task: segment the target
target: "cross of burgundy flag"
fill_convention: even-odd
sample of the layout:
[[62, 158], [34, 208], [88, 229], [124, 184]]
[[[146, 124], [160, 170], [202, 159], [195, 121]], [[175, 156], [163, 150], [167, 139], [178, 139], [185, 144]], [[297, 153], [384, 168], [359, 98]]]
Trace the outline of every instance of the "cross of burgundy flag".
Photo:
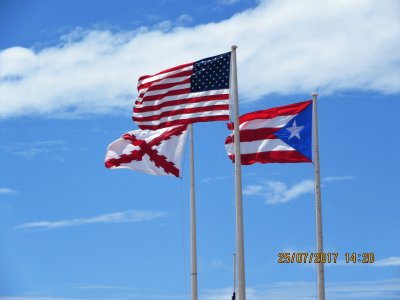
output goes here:
[[[256, 163], [287, 163], [312, 162], [312, 100], [288, 105], [249, 113], [241, 116], [239, 120], [241, 160], [241, 164], [248, 165]], [[225, 147], [231, 160], [234, 161], [235, 157], [234, 152], [234, 138], [232, 133], [225, 141]], [[227, 127], [233, 131], [233, 123], [229, 123]]]
[[182, 125], [153, 131], [149, 130], [138, 130], [129, 132], [125, 134], [119, 139], [110, 144], [107, 150], [105, 161], [106, 168], [127, 168], [154, 175], [173, 175], [180, 178], [180, 167], [181, 159], [187, 132], [187, 125]]
[[133, 119], [140, 129], [156, 129], [183, 124], [190, 124], [196, 122], [200, 122], [224, 120], [229, 120], [229, 90], [230, 60], [231, 52], [207, 58], [194, 62], [181, 65], [165, 70], [153, 75], [149, 75], [141, 76], [138, 81], [138, 97], [135, 103], [133, 111]]

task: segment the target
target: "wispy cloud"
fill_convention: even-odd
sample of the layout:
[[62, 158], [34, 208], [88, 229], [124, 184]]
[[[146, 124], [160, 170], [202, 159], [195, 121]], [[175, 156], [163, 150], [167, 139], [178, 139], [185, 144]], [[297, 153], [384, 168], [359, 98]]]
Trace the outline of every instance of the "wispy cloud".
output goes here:
[[326, 177], [320, 180], [323, 182], [329, 182], [340, 181], [353, 180], [354, 178], [354, 176], [333, 176], [329, 177]]
[[[400, 45], [399, 2], [395, 0], [380, 1], [370, 0], [336, 1], [301, 0], [261, 0], [255, 8], [248, 9], [222, 21], [188, 27], [181, 27], [189, 22], [191, 17], [183, 15], [176, 21], [165, 21], [154, 27], [140, 27], [135, 30], [115, 32], [104, 30], [78, 29], [61, 38], [58, 45], [41, 49], [18, 47], [7, 48], [0, 52], [0, 118], [35, 114], [55, 117], [105, 113], [126, 111], [132, 105], [134, 96], [132, 89], [140, 75], [151, 74], [172, 66], [228, 51], [231, 44], [238, 44], [238, 63], [240, 71], [241, 100], [257, 100], [268, 94], [308, 93], [317, 88], [324, 93], [351, 89], [373, 91], [381, 93], [400, 93], [399, 77]], [[231, 5], [236, 0], [220, 0]], [[262, 70], [264, 76], [253, 76]]]
[[[56, 297], [46, 297], [36, 296], [38, 297], [32, 296], [0, 296], [0, 300], [73, 300], [72, 298]], [[87, 299], [81, 299], [84, 300], [95, 300], [93, 299], [85, 298]]]
[[393, 256], [388, 258], [387, 258], [375, 261], [375, 263], [371, 265], [373, 266], [378, 267], [385, 267], [400, 266], [400, 257]]
[[94, 290], [122, 290], [131, 291], [129, 290], [135, 291], [140, 290], [153, 291], [157, 291], [154, 289], [147, 289], [131, 287], [122, 286], [108, 285], [86, 285], [84, 286], [80, 286], [76, 287], [77, 289]]
[[[338, 282], [326, 284], [326, 295], [327, 299], [335, 300], [348, 299], [370, 300], [397, 299], [400, 292], [400, 278], [385, 280], [373, 281]], [[315, 283], [299, 281], [295, 282], [280, 282], [267, 285], [259, 285], [246, 288], [247, 299], [252, 300], [262, 300], [266, 299], [275, 300], [312, 300], [316, 298], [316, 288]], [[232, 294], [232, 287], [222, 289], [210, 290], [204, 291], [201, 298], [205, 300], [212, 300], [229, 299]]]
[[44, 158], [52, 158], [63, 159], [61, 154], [66, 152], [69, 150], [64, 141], [60, 140], [46, 140], [44, 141], [22, 142], [9, 145], [0, 146], [0, 150], [25, 158], [33, 158], [37, 156], [41, 156]]
[[376, 267], [380, 268], [385, 267], [399, 267], [400, 265], [400, 257], [393, 256], [391, 257], [385, 258], [377, 260], [372, 263], [353, 263], [351, 262], [349, 263], [344, 260], [340, 260], [335, 263], [326, 264], [327, 266], [331, 266], [333, 267], [337, 266], [354, 267]]
[[144, 292], [139, 293], [137, 292], [129, 292], [127, 291], [123, 297], [119, 292], [117, 296], [106, 296], [102, 295], [95, 297], [63, 297], [41, 296], [0, 296], [0, 300], [96, 300], [100, 299], [105, 300], [110, 300], [131, 299], [137, 299], [160, 300], [183, 300], [187, 299], [186, 295], [169, 295], [164, 292], [160, 292], [156, 294], [152, 293]]
[[164, 213], [166, 212], [152, 211], [128, 210], [130, 211], [119, 212], [92, 217], [86, 218], [78, 218], [55, 221], [40, 221], [24, 223], [14, 227], [13, 229], [18, 230], [46, 230], [60, 228], [64, 227], [79, 226], [91, 224], [97, 224], [101, 223], [105, 224], [112, 223], [126, 223], [148, 221], [164, 217], [168, 214]]
[[219, 3], [223, 5], [228, 5], [226, 6], [232, 5], [240, 1], [238, 0], [218, 0], [218, 4]]
[[[347, 299], [364, 300], [398, 299], [400, 292], [400, 278], [393, 278], [393, 279], [370, 281], [334, 282], [326, 282], [326, 299], [337, 300]], [[290, 282], [279, 282], [262, 285], [248, 286], [246, 289], [246, 295], [248, 300], [263, 300], [267, 299], [272, 300], [314, 300], [316, 297], [316, 286], [315, 282], [294, 281]], [[107, 286], [98, 285], [100, 286], [88, 286], [89, 289], [114, 289], [125, 290], [126, 297], [138, 299], [182, 299], [186, 299], [186, 295], [169, 295], [159, 291], [142, 289], [139, 293], [130, 288]], [[232, 286], [218, 289], [204, 289], [199, 292], [199, 298], [206, 300], [213, 300], [230, 299], [233, 290]], [[76, 298], [43, 297], [17, 296], [0, 296], [0, 300], [75, 300]], [[115, 297], [108, 297], [103, 295], [101, 298], [105, 300], [115, 299]], [[94, 298], [79, 297], [82, 300], [90, 300]]]
[[[268, 180], [261, 181], [261, 184], [247, 185], [243, 190], [244, 195], [252, 196], [256, 196], [264, 198], [266, 204], [276, 204], [285, 203], [296, 199], [306, 194], [314, 192], [314, 181], [309, 179], [305, 179], [289, 187], [285, 182], [280, 181]], [[355, 177], [351, 176], [333, 176], [331, 177], [326, 177], [320, 180], [323, 183], [329, 183], [338, 181], [351, 180]]]
[[254, 196], [259, 196], [265, 199], [265, 204], [276, 204], [285, 203], [300, 197], [305, 194], [313, 192], [314, 188], [314, 180], [302, 180], [301, 182], [297, 183], [290, 187], [285, 183], [281, 181], [266, 180], [264, 184], [260, 185], [250, 185], [246, 187], [243, 191], [243, 195]]
[[347, 262], [344, 260], [338, 260], [337, 263], [326, 263], [325, 265], [329, 267], [353, 267], [351, 268], [358, 267], [362, 268], [375, 267], [381, 268], [386, 267], [399, 267], [400, 265], [400, 257], [396, 257], [395, 256], [391, 257], [385, 258], [378, 260], [377, 260], [372, 263], [364, 263], [356, 262], [358, 263]]
[[218, 181], [222, 181], [227, 180], [233, 177], [234, 176], [217, 176], [215, 177], [207, 177], [202, 179], [203, 184], [204, 183], [208, 183]]
[[13, 194], [17, 193], [17, 191], [9, 188], [0, 188], [0, 195], [3, 194]]

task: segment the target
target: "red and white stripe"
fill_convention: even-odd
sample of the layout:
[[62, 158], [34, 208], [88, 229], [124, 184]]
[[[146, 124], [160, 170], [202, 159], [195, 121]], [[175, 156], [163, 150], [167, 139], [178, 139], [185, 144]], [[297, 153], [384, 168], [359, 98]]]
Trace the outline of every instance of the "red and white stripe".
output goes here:
[[[262, 163], [277, 162], [287, 163], [290, 162], [309, 162], [310, 160], [295, 149], [287, 144], [273, 134], [278, 131], [294, 118], [297, 114], [307, 107], [313, 101], [308, 101], [254, 112], [246, 114], [240, 117], [239, 121], [241, 161], [241, 165], [249, 165], [258, 162]], [[225, 140], [225, 147], [231, 160], [234, 161], [235, 157], [234, 150], [234, 138], [233, 133]], [[229, 129], [233, 130], [233, 122], [227, 125]]]
[[192, 93], [190, 86], [190, 77], [193, 72], [193, 63], [189, 63], [165, 70], [154, 75], [147, 75], [139, 77], [138, 86], [138, 96], [133, 111], [133, 119], [141, 129], [151, 129], [151, 130], [183, 124], [188, 124], [196, 122], [225, 120], [229, 120], [229, 89], [214, 90]]

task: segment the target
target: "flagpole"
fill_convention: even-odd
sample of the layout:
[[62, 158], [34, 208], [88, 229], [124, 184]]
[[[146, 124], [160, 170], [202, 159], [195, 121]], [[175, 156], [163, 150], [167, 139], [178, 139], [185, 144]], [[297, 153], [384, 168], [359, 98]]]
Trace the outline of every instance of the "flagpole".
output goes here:
[[190, 213], [191, 235], [191, 278], [192, 296], [192, 300], [198, 300], [197, 281], [197, 256], [196, 233], [196, 219], [195, 196], [195, 187], [194, 164], [194, 145], [193, 128], [191, 123], [189, 126], [190, 154]]
[[[317, 99], [318, 93], [314, 92], [312, 93], [313, 101], [313, 157], [315, 176], [315, 195], [316, 217], [316, 229], [317, 249], [317, 253], [323, 253], [323, 245], [322, 222], [321, 192], [320, 181], [320, 174], [319, 151], [318, 132], [317, 103]], [[317, 276], [318, 300], [325, 300], [325, 290], [324, 267], [324, 263], [317, 263]]]
[[236, 255], [234, 252], [233, 257], [233, 291], [232, 300], [235, 300], [236, 298]]
[[243, 217], [242, 190], [241, 162], [240, 145], [239, 120], [238, 95], [236, 52], [237, 46], [233, 45], [231, 48], [231, 75], [232, 81], [231, 79], [232, 87], [231, 85], [234, 107], [234, 138], [235, 160], [235, 183], [236, 191], [235, 189], [236, 211], [236, 243], [237, 251], [238, 285], [238, 300], [246, 300], [245, 281], [245, 274], [244, 251], [244, 240]]

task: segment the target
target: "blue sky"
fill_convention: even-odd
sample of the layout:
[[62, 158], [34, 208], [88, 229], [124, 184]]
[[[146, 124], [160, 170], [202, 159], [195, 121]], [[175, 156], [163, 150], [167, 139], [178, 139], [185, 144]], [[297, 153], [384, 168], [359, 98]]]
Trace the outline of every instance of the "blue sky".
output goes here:
[[[259, 1], [224, 0], [188, 1], [171, 0], [157, 1], [44, 1], [0, 0], [0, 163], [0, 300], [90, 299], [190, 299], [188, 150], [185, 151], [183, 179], [153, 176], [127, 170], [109, 170], [104, 167], [105, 148], [124, 133], [138, 127], [130, 120], [138, 76], [155, 73], [165, 68], [229, 51], [231, 44], [237, 44], [240, 109], [241, 114], [261, 109], [307, 100], [313, 91], [319, 92], [319, 121], [324, 241], [325, 252], [339, 252], [338, 262], [325, 267], [327, 299], [400, 299], [400, 200], [398, 190], [400, 160], [397, 151], [400, 145], [397, 132], [400, 103], [400, 7], [397, 1], [360, 1], [269, 0]], [[316, 299], [316, 267], [310, 264], [277, 264], [278, 252], [315, 252], [313, 169], [312, 164], [269, 164], [243, 167], [245, 247], [247, 295], [250, 300]], [[228, 299], [232, 292], [232, 256], [235, 246], [235, 219], [233, 166], [225, 153], [224, 140], [229, 133], [224, 122], [195, 124], [199, 293], [202, 300]], [[373, 252], [376, 263], [369, 265], [345, 263], [345, 253]]]

